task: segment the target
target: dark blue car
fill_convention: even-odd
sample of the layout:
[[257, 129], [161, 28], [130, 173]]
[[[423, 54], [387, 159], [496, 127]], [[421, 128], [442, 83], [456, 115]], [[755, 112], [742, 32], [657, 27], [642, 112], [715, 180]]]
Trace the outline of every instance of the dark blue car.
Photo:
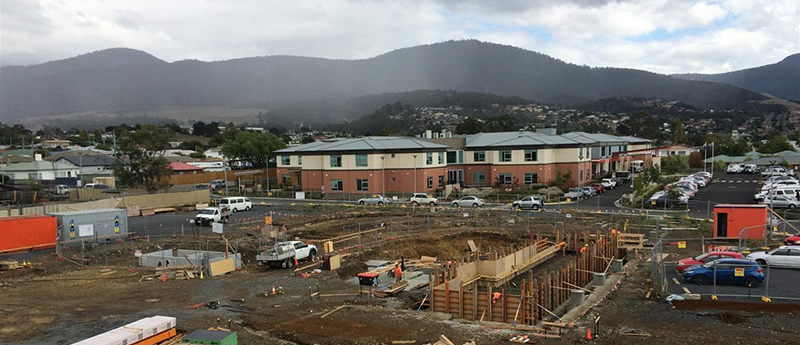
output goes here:
[[701, 285], [714, 282], [714, 274], [716, 266], [716, 283], [728, 285], [744, 285], [752, 288], [764, 281], [764, 276], [763, 272], [756, 262], [742, 259], [720, 259], [705, 264], [692, 266], [684, 270], [683, 277], [685, 281], [694, 283]]

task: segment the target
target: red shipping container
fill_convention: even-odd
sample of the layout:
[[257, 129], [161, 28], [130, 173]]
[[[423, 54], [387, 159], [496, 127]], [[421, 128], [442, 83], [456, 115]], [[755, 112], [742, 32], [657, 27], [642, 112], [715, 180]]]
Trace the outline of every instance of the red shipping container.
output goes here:
[[40, 215], [26, 215], [22, 216], [4, 217], [0, 218], [0, 253], [7, 253], [49, 248], [54, 248], [56, 244], [56, 237], [57, 221], [56, 217]]
[[755, 204], [745, 204], [741, 205], [733, 204], [719, 204], [714, 206], [714, 227], [713, 238], [734, 238], [753, 239], [764, 239], [764, 235], [768, 224], [768, 210], [767, 205]]

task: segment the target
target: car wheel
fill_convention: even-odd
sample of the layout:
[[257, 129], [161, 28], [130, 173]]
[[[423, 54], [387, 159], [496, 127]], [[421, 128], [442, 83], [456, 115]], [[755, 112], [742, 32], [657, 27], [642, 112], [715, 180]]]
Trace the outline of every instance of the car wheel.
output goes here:
[[377, 206], [382, 206], [384, 203], [381, 201], [380, 200], [377, 204], [379, 205]]
[[766, 260], [762, 259], [757, 259], [756, 262], [759, 266], [766, 267], [767, 265], [767, 264]]
[[479, 207], [478, 203], [473, 203], [473, 208], [475, 208]]
[[539, 205], [533, 205], [533, 210], [538, 210], [540, 209]]
[[702, 275], [696, 275], [698, 276], [694, 277], [694, 282], [699, 285], [705, 285], [707, 281], [707, 280], [706, 276]]
[[359, 201], [359, 205], [363, 205], [361, 206], [365, 205], [365, 202], [364, 201]]
[[313, 262], [315, 262], [317, 257], [317, 252], [315, 250], [311, 250], [309, 254], [309, 260]]
[[435, 202], [430, 202], [429, 205], [431, 207], [435, 207], [436, 206]]
[[418, 206], [418, 202], [414, 201], [410, 203], [412, 204], [410, 205], [414, 206]]
[[454, 207], [458, 207], [459, 206], [457, 202], [453, 202], [455, 203], [452, 203], [453, 208]]
[[294, 258], [292, 257], [286, 259], [285, 267], [288, 268], [292, 268], [294, 265]]
[[233, 208], [232, 211], [232, 213], [236, 213], [238, 210], [235, 208]]
[[792, 209], [796, 208], [796, 205], [794, 204], [789, 204], [789, 207], [787, 208]]
[[758, 284], [758, 279], [757, 279], [754, 277], [748, 277], [745, 281], [745, 285], [749, 288], [753, 288], [757, 286]]
[[249, 211], [251, 208], [252, 207], [248, 206], [245, 208], [245, 211]]

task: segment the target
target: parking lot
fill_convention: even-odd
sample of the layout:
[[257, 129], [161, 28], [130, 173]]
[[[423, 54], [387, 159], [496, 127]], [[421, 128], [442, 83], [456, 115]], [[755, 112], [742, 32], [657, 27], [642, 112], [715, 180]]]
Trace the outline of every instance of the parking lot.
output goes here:
[[728, 295], [734, 295], [737, 297], [745, 297], [749, 296], [759, 299], [763, 296], [767, 296], [775, 300], [775, 302], [796, 302], [800, 297], [800, 290], [797, 289], [797, 282], [800, 282], [800, 270], [779, 268], [763, 268], [765, 276], [765, 281], [752, 289], [745, 286], [727, 285], [717, 285], [716, 289], [710, 280], [706, 285], [700, 285], [690, 282], [685, 282], [682, 277], [675, 270], [675, 263], [665, 263], [667, 270], [667, 278], [669, 286], [669, 292], [675, 294], [682, 294], [687, 292], [683, 288], [688, 289], [690, 293], [699, 294], [707, 296], [714, 294], [721, 296]]

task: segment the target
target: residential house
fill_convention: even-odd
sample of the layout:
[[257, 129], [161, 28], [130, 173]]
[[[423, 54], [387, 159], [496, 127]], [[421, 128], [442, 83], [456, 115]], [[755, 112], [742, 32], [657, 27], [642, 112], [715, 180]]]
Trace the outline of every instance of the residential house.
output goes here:
[[174, 174], [180, 175], [187, 174], [196, 174], [203, 171], [203, 168], [185, 163], [181, 162], [172, 162], [169, 167], [173, 170]]
[[58, 178], [77, 178], [79, 175], [79, 167], [70, 163], [53, 162], [42, 160], [40, 155], [37, 154], [34, 161], [21, 163], [9, 164], [4, 167], [0, 167], [0, 174], [6, 175], [15, 180], [27, 180], [50, 181], [54, 181]]

